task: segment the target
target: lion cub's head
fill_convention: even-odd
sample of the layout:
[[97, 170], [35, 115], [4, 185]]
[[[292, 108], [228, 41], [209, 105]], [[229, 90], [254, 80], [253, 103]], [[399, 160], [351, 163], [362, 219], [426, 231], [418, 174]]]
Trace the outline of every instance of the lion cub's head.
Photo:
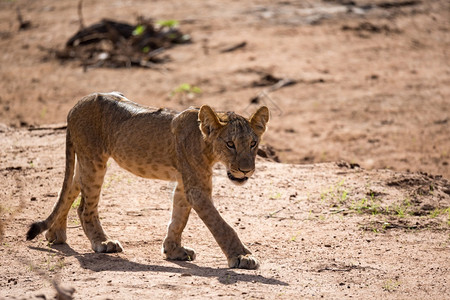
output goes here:
[[269, 119], [269, 111], [267, 107], [263, 106], [258, 109], [249, 119], [243, 117], [232, 112], [222, 113], [215, 113], [209, 106], [205, 105], [200, 108], [198, 115], [200, 123], [200, 128], [206, 141], [212, 145], [214, 153], [219, 161], [226, 165], [228, 178], [237, 184], [243, 184], [254, 173], [255, 167], [255, 160], [258, 147], [262, 135], [266, 129], [266, 124]]

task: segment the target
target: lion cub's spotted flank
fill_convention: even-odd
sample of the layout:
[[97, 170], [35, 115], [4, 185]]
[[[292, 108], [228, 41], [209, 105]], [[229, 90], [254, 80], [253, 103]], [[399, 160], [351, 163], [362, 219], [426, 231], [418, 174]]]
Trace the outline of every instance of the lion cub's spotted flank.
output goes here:
[[98, 213], [98, 203], [108, 160], [111, 156], [121, 167], [141, 177], [176, 181], [177, 185], [174, 193], [172, 214], [167, 233], [163, 243], [163, 252], [168, 259], [181, 260], [192, 260], [196, 257], [194, 250], [181, 245], [181, 236], [192, 207], [211, 232], [227, 258], [229, 267], [254, 269], [259, 266], [259, 262], [243, 244], [233, 229], [226, 223], [212, 203], [212, 166], [219, 161], [226, 166], [228, 178], [236, 184], [243, 184], [253, 174], [255, 167], [255, 158], [259, 143], [269, 118], [269, 112], [266, 106], [261, 107], [248, 119], [232, 112], [216, 113], [210, 107], [205, 105], [198, 109], [191, 108], [178, 113], [162, 109], [155, 109], [142, 106], [127, 99], [119, 92], [91, 94], [80, 100], [68, 114], [66, 142], [66, 167], [63, 185], [56, 204], [46, 220], [32, 224], [27, 234], [27, 240], [31, 240], [44, 231], [47, 241], [54, 243], [64, 243], [66, 239], [67, 216], [72, 203], [81, 191], [81, 202], [77, 212], [84, 231], [91, 242], [92, 249], [97, 252], [119, 252], [123, 250], [121, 244], [107, 235], [101, 225]]

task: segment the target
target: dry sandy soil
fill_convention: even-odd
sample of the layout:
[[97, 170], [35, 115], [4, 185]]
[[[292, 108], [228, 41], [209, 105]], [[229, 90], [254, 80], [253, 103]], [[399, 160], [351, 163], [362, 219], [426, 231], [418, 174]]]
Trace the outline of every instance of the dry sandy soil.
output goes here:
[[[180, 21], [180, 29], [192, 36], [193, 43], [166, 50], [162, 55], [171, 58], [169, 62], [150, 68], [109, 69], [105, 68], [83, 68], [78, 61], [58, 61], [51, 50], [64, 48], [65, 41], [80, 28], [76, 1], [0, 1], [0, 251], [0, 298], [52, 298], [56, 294], [52, 281], [74, 290], [74, 299], [224, 298], [290, 299], [297, 298], [344, 298], [449, 299], [450, 249], [450, 125], [450, 80], [449, 53], [450, 5], [448, 1], [188, 1], [84, 1], [83, 18], [87, 26], [104, 18], [133, 23], [140, 14], [158, 20], [176, 19]], [[248, 116], [261, 103], [272, 109], [272, 120], [263, 145], [274, 151], [281, 163], [259, 158], [256, 175], [243, 187], [234, 186], [227, 180], [224, 168], [216, 167], [213, 192], [215, 204], [242, 239], [262, 261], [261, 269], [254, 271], [228, 269], [223, 254], [199, 218], [193, 213], [184, 235], [184, 242], [198, 251], [197, 261], [181, 263], [163, 260], [160, 250], [170, 212], [171, 183], [141, 179], [123, 171], [112, 161], [104, 184], [100, 212], [105, 229], [124, 244], [125, 252], [120, 254], [94, 254], [80, 227], [74, 209], [70, 214], [67, 245], [48, 245], [42, 235], [27, 243], [24, 236], [30, 222], [46, 217], [56, 199], [63, 178], [64, 130], [59, 129], [64, 122], [68, 110], [83, 96], [92, 92], [120, 90], [130, 99], [146, 105], [167, 107], [180, 110], [192, 105], [208, 104], [220, 110], [233, 110]], [[297, 83], [271, 92], [263, 79], [268, 76], [293, 80]], [[203, 91], [192, 96], [170, 93], [185, 82], [198, 87]], [[20, 31], [16, 11], [17, 7], [30, 26]], [[250, 100], [263, 91], [268, 95], [255, 104]], [[243, 42], [245, 46], [229, 52], [223, 50]]]

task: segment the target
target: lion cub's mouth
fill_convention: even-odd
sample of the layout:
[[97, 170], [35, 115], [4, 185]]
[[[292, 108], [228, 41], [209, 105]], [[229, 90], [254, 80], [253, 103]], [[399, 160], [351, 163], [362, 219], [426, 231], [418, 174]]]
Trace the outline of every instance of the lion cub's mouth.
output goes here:
[[241, 178], [238, 178], [232, 175], [230, 171], [227, 171], [228, 178], [233, 181], [237, 183], [241, 184], [245, 183], [248, 179], [248, 177], [245, 177], [245, 176]]

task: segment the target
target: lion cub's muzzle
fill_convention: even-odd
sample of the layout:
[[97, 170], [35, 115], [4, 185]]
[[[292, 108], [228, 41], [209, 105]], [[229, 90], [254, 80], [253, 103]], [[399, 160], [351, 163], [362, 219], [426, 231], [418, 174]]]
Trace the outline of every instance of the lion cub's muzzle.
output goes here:
[[228, 178], [235, 183], [241, 185], [239, 184], [244, 184], [248, 179], [249, 178], [245, 176], [241, 178], [239, 178], [235, 177], [230, 171], [227, 171]]
[[228, 178], [234, 183], [238, 185], [242, 185], [243, 184], [247, 181], [249, 177], [251, 177], [254, 172], [254, 169], [248, 170], [249, 171], [239, 169], [238, 171], [234, 171], [234, 172], [230, 170], [227, 171]]

